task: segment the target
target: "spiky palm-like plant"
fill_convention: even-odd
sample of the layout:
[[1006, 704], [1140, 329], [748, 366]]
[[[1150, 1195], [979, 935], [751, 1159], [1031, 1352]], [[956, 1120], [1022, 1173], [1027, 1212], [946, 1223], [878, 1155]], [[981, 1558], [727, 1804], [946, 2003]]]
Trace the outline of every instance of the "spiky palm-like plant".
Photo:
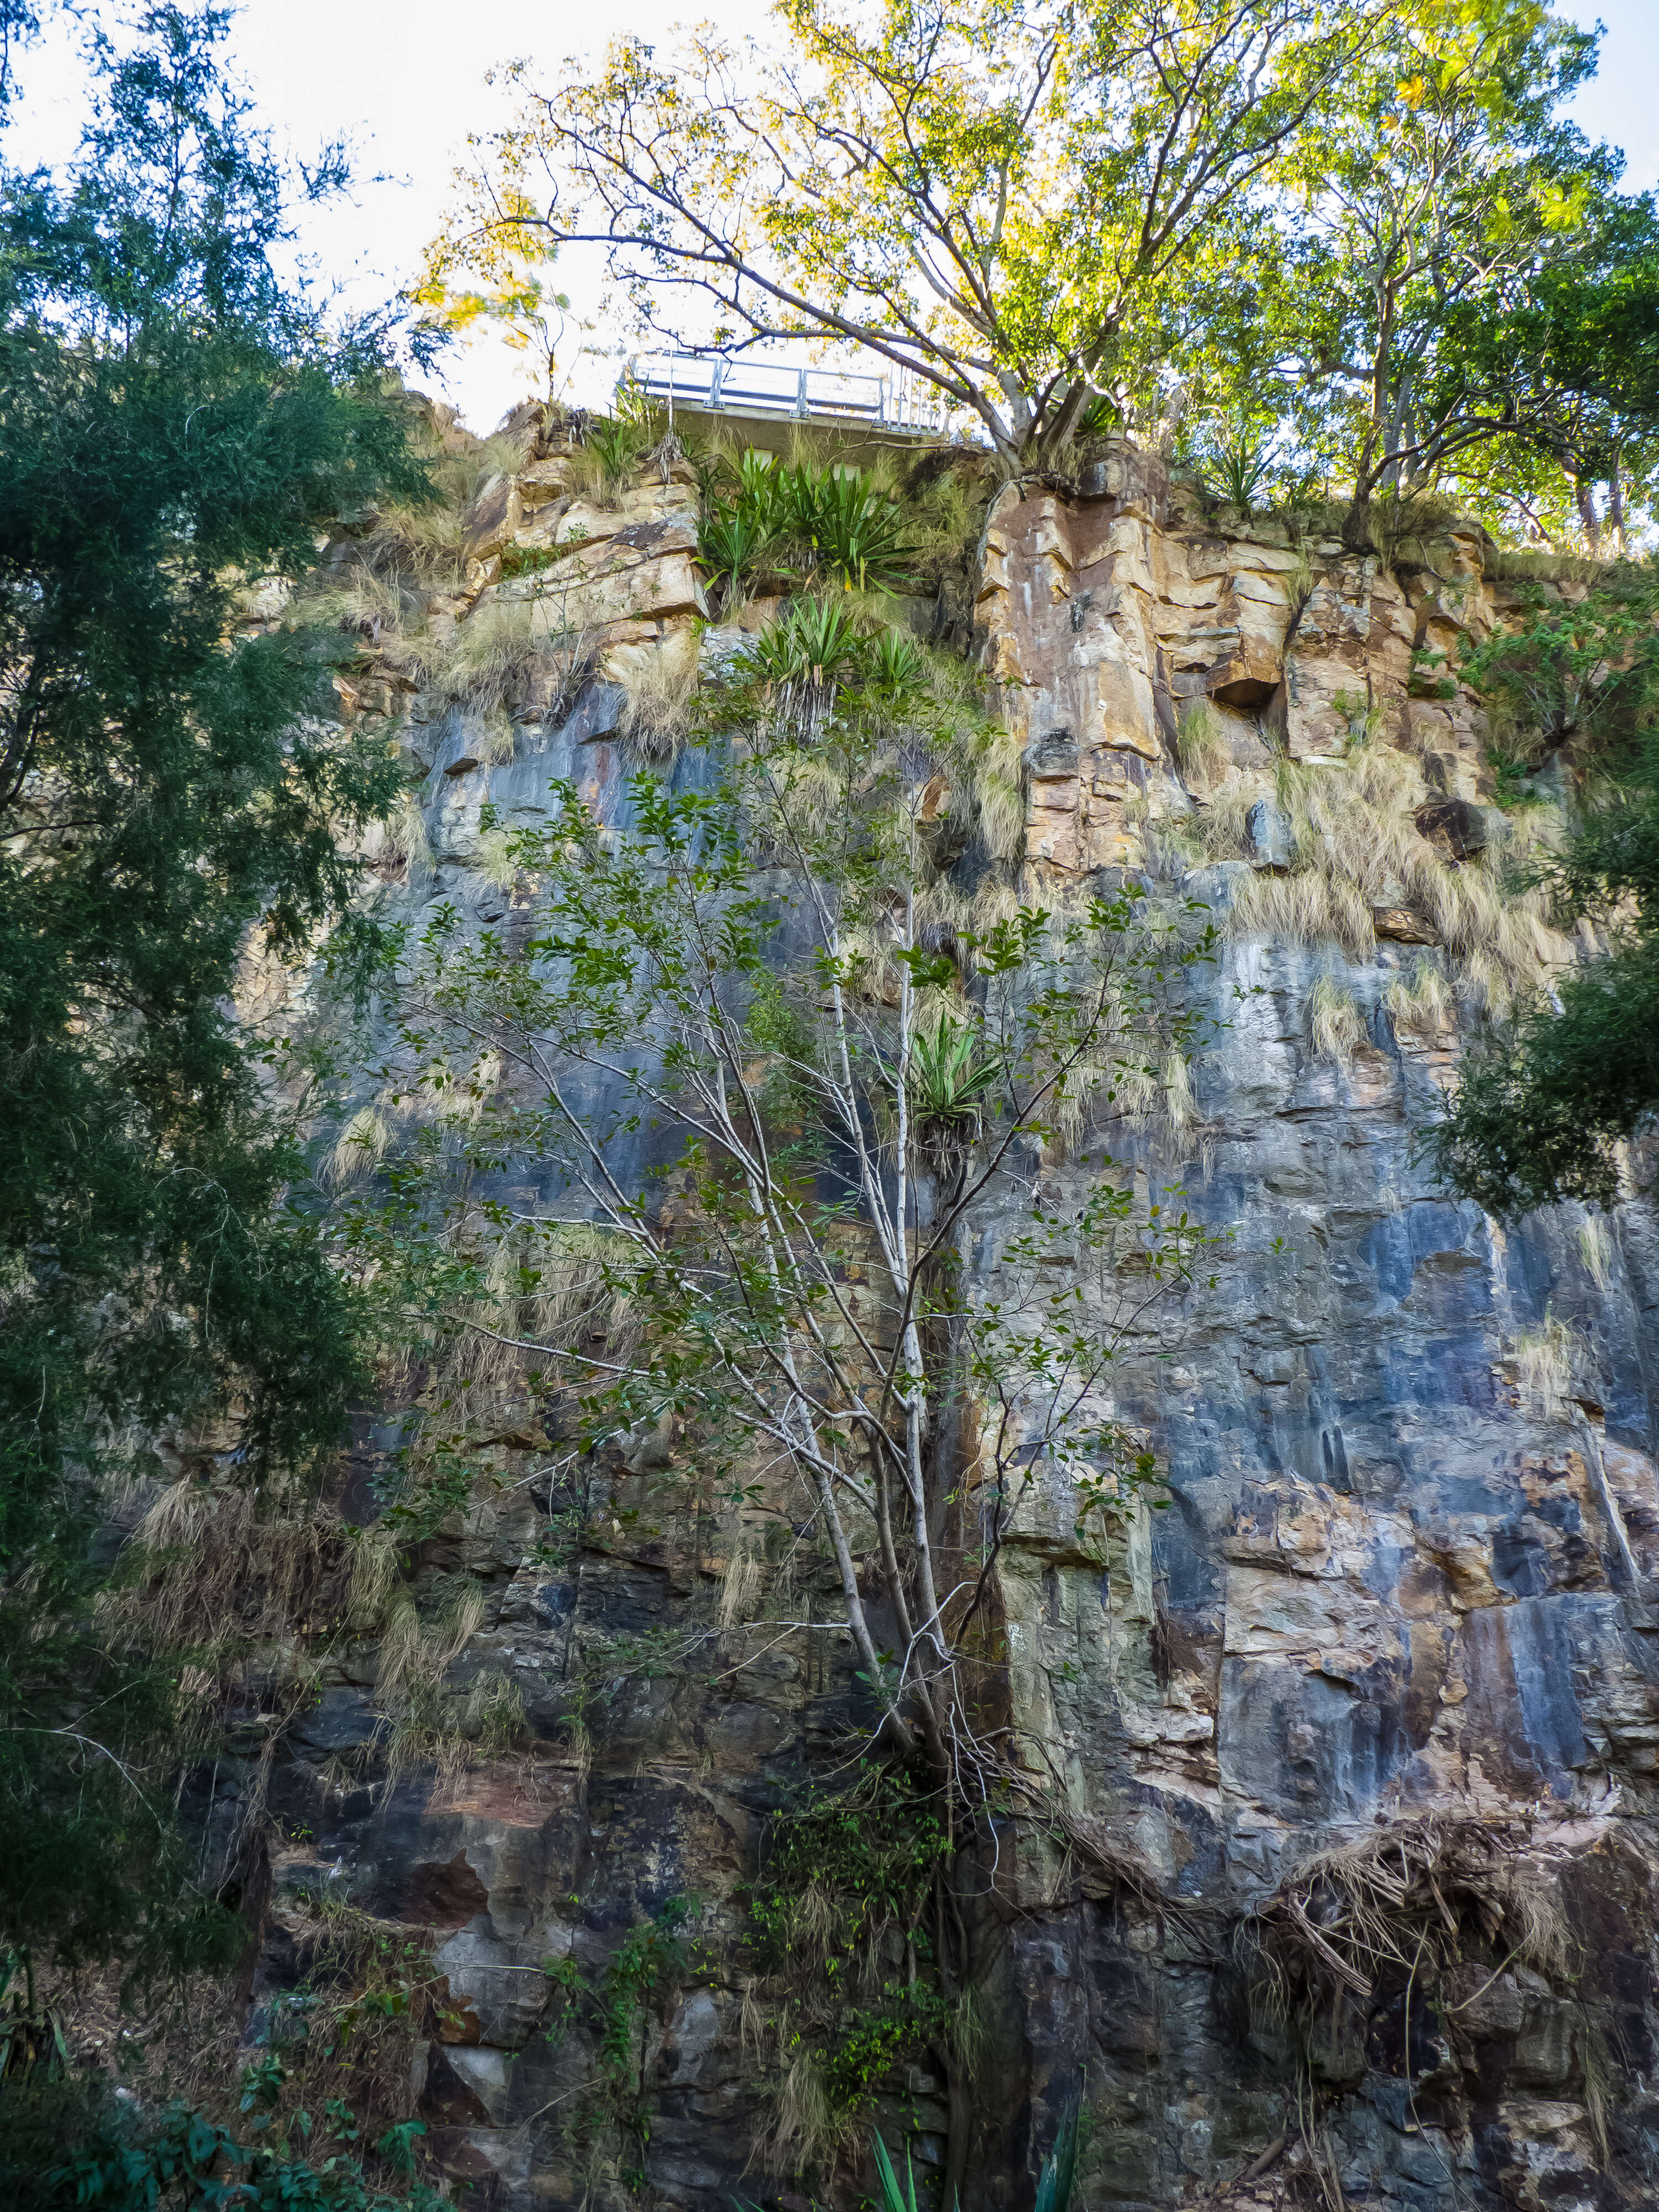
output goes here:
[[715, 507], [704, 520], [699, 532], [698, 554], [712, 585], [736, 592], [752, 575], [773, 540], [774, 533], [765, 520], [740, 507]]
[[912, 1110], [935, 1140], [964, 1140], [975, 1132], [997, 1085], [998, 1070], [995, 1062], [981, 1054], [975, 1030], [942, 1012], [931, 1031], [920, 1026], [913, 1036], [908, 1072], [908, 1087]]

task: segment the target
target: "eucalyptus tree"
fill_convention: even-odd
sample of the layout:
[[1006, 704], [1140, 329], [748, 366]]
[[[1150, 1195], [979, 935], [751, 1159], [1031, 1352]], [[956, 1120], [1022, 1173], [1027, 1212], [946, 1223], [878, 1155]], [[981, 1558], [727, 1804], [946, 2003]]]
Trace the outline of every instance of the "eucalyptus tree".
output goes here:
[[[1454, 10], [1400, 8], [1346, 73], [1339, 94], [1314, 110], [1276, 164], [1277, 217], [1256, 258], [1250, 355], [1272, 361], [1271, 380], [1304, 448], [1326, 452], [1352, 493], [1349, 533], [1357, 544], [1369, 537], [1370, 501], [1470, 478], [1489, 492], [1508, 464], [1520, 483], [1541, 458], [1582, 477], [1617, 446], [1621, 421], [1639, 434], [1652, 428], [1652, 211], [1616, 196], [1620, 155], [1588, 142], [1561, 111], [1594, 69], [1597, 40], [1530, 0], [1472, 0]], [[1207, 340], [1212, 356], [1225, 340], [1225, 321]]]
[[1225, 259], [1273, 165], [1362, 57], [1389, 10], [1377, 0], [884, 0], [874, 11], [837, 11], [823, 0], [781, 0], [775, 46], [738, 46], [705, 28], [663, 57], [637, 37], [616, 40], [597, 73], [574, 63], [547, 86], [527, 62], [507, 72], [525, 97], [515, 123], [475, 143], [477, 161], [432, 256], [425, 295], [434, 301], [470, 275], [489, 285], [565, 242], [596, 245], [645, 329], [728, 352], [775, 338], [800, 337], [860, 346], [930, 385], [1012, 461], [1035, 466], [1056, 454], [1103, 396], [1121, 402], [1161, 343], [1160, 318], [1197, 258]]

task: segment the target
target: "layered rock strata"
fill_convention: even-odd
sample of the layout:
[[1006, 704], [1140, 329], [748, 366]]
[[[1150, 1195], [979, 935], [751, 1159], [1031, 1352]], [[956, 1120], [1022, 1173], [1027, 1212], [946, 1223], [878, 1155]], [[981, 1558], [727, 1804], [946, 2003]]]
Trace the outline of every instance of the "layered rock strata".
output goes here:
[[[974, 2203], [1018, 2207], [1067, 2100], [1081, 2090], [1096, 2124], [1085, 2193], [1097, 2206], [1324, 2203], [1353, 2209], [1634, 2206], [1659, 2196], [1654, 1884], [1659, 1875], [1659, 1488], [1649, 1393], [1659, 1255], [1644, 1203], [1603, 1218], [1560, 1208], [1507, 1231], [1433, 1187], [1413, 1151], [1456, 1060], [1469, 1000], [1573, 952], [1538, 924], [1488, 958], [1469, 915], [1506, 929], [1480, 702], [1455, 684], [1457, 651], [1514, 611], [1483, 533], [1454, 528], [1384, 562], [1279, 526], [1213, 514], [1150, 458], [1121, 448], [1062, 494], [1005, 489], [989, 513], [976, 600], [986, 666], [1024, 748], [1027, 890], [1049, 898], [1134, 876], [1212, 908], [1224, 939], [1205, 990], [1215, 1024], [1185, 1099], [1152, 1098], [1127, 1148], [1231, 1245], [1163, 1358], [1126, 1370], [1118, 1410], [1155, 1440], [1172, 1500], [1100, 1547], [1079, 1540], [1072, 1498], [1047, 1491], [1025, 1512], [1001, 1565], [1009, 1706], [1016, 1738], [1058, 1785], [1069, 1827], [1000, 1826], [970, 1903], [990, 2023], [975, 2110]], [[547, 1479], [548, 1438], [520, 1423], [489, 1445], [501, 1486], [428, 1546], [422, 1572], [479, 1577], [486, 1616], [458, 1669], [502, 1668], [521, 1689], [537, 1741], [518, 1759], [349, 1790], [328, 1762], [375, 1737], [374, 1653], [337, 1668], [278, 1765], [272, 1801], [284, 1826], [264, 1990], [283, 1978], [283, 1901], [334, 1882], [379, 1917], [428, 1930], [452, 2003], [416, 2085], [440, 2160], [480, 2204], [578, 2206], [615, 2183], [583, 2166], [584, 2033], [564, 2031], [554, 1961], [599, 1978], [639, 1916], [694, 1898], [697, 1960], [665, 2014], [641, 2020], [650, 2200], [705, 2211], [785, 2186], [764, 2170], [773, 2118], [745, 2032], [742, 1887], [783, 1790], [835, 1761], [860, 1709], [848, 1656], [811, 1621], [835, 1610], [827, 1565], [782, 1558], [759, 1520], [659, 1510], [649, 1538], [609, 1510], [679, 1448], [664, 1437], [571, 1492]], [[556, 457], [485, 495], [464, 622], [501, 595], [559, 593], [549, 625], [592, 636], [609, 658], [575, 699], [520, 697], [509, 759], [460, 711], [410, 720], [432, 866], [400, 899], [453, 898], [488, 922], [508, 901], [477, 869], [481, 818], [534, 820], [550, 777], [571, 777], [611, 819], [626, 805], [616, 720], [647, 656], [687, 651], [701, 615], [689, 476], [671, 465], [605, 512], [573, 501]], [[1500, 1958], [1413, 2020], [1409, 1978], [1338, 2004], [1299, 2043], [1256, 2002], [1239, 1934], [1315, 1849], [1361, 1850], [1428, 1824], [1492, 1836], [1567, 1923], [1557, 1972]], [[1318, 828], [1362, 788], [1399, 833], [1340, 911], [1337, 937], [1289, 900]], [[717, 1597], [735, 1550], [787, 1594], [765, 1639], [722, 1630]], [[915, 2067], [886, 2085], [878, 2114], [937, 2158], [945, 2128], [942, 2084]], [[565, 1565], [537, 1554], [551, 1512], [580, 1524]], [[1058, 1202], [1083, 1194], [1087, 1153], [1047, 1170]], [[560, 564], [501, 580], [513, 550], [554, 550]], [[1000, 1222], [988, 1212], [975, 1249], [994, 1254]], [[573, 1731], [572, 1684], [593, 1684]], [[366, 1431], [365, 1464], [396, 1437]]]

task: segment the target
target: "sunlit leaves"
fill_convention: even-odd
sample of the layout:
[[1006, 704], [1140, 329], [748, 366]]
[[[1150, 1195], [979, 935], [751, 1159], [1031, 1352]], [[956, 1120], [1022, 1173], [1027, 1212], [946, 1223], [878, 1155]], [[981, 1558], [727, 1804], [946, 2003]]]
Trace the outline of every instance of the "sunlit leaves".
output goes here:
[[1091, 0], [1075, 9], [996, 0], [890, 0], [870, 15], [843, 13], [819, 0], [786, 0], [779, 52], [744, 51], [704, 29], [665, 58], [637, 39], [614, 43], [603, 68], [543, 91], [521, 66], [526, 103], [516, 124], [488, 139], [438, 253], [459, 253], [495, 235], [519, 247], [532, 225], [549, 240], [599, 240], [645, 326], [706, 345], [800, 334], [862, 343], [921, 376], [1006, 453], [1034, 454], [1062, 444], [1104, 393], [1113, 398], [1159, 353], [1164, 320], [1194, 260], [1222, 258], [1252, 188], [1325, 90], [1337, 82], [1382, 12], [1376, 0]]

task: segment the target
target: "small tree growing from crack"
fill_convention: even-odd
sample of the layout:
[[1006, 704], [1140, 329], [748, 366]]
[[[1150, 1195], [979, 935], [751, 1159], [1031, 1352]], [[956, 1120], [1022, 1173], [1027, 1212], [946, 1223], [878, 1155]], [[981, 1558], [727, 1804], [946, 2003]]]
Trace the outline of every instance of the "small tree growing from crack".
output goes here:
[[[1178, 1201], [1101, 1161], [1081, 1205], [1058, 1205], [1053, 1157], [1150, 1093], [1195, 1033], [1178, 986], [1212, 946], [1199, 908], [1153, 914], [1133, 888], [1054, 912], [1005, 894], [944, 925], [936, 833], [964, 771], [948, 745], [850, 691], [828, 713], [763, 712], [711, 785], [678, 792], [638, 779], [622, 828], [599, 824], [574, 785], [554, 786], [544, 825], [514, 836], [521, 916], [514, 942], [441, 907], [401, 976], [404, 1092], [459, 1102], [447, 1153], [473, 1176], [468, 1195], [432, 1215], [440, 1141], [398, 1182], [389, 1242], [408, 1262], [421, 1217], [441, 1232], [418, 1267], [448, 1326], [530, 1361], [576, 1399], [589, 1442], [684, 1423], [700, 1455], [752, 1484], [780, 1477], [835, 1556], [849, 1637], [890, 1747], [921, 1757], [964, 1812], [1030, 1780], [976, 1709], [972, 1657], [1002, 1544], [1045, 1468], [1066, 1478], [1078, 1510], [1131, 1508], [1157, 1466], [1115, 1403], [1115, 1370], [1130, 1351], [1145, 1353], [1214, 1249]], [[514, 1205], [494, 1173], [526, 1158], [556, 1162], [564, 1196], [549, 1210]], [[996, 1259], [969, 1267], [969, 1231], [989, 1228]], [[627, 1311], [629, 1330], [595, 1334], [593, 1316]]]

